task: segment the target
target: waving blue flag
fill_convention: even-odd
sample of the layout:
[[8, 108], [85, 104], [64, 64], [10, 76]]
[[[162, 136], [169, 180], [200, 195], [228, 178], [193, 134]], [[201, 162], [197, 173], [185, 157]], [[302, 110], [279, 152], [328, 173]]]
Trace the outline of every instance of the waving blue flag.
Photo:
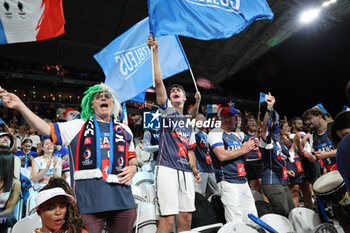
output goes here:
[[[149, 30], [149, 19], [145, 18], [120, 36], [114, 40], [98, 53], [93, 56], [102, 68], [106, 78], [105, 83], [108, 85], [119, 95], [121, 102], [129, 100], [143, 92], [147, 89], [152, 86], [153, 82], [152, 77], [151, 52], [146, 43], [148, 38]], [[162, 78], [165, 79], [183, 71], [189, 69], [189, 65], [180, 42], [177, 36], [166, 36], [157, 38], [159, 46], [159, 59], [162, 72]]]
[[268, 96], [264, 93], [260, 92], [259, 103], [267, 102], [266, 101], [266, 96]]
[[248, 26], [256, 20], [265, 19], [273, 20], [273, 14], [269, 6], [265, 0], [205, 0], [148, 0], [148, 8], [149, 12], [151, 33], [153, 36], [174, 35], [180, 35], [205, 40], [228, 38], [245, 30]]
[[343, 111], [350, 111], [350, 108], [348, 106], [344, 105], [343, 107]]
[[324, 107], [321, 103], [318, 104], [314, 107], [318, 106], [316, 107], [320, 107], [319, 108], [324, 114], [328, 114], [328, 113]]
[[2, 118], [0, 118], [0, 124], [4, 124], [4, 120], [3, 122]]

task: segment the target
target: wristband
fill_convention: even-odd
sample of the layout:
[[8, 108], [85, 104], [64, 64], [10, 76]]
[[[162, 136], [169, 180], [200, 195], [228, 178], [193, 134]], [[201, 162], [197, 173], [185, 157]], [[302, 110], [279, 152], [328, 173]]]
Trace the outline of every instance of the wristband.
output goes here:
[[195, 166], [196, 169], [196, 165], [192, 165], [191, 168], [192, 170]]

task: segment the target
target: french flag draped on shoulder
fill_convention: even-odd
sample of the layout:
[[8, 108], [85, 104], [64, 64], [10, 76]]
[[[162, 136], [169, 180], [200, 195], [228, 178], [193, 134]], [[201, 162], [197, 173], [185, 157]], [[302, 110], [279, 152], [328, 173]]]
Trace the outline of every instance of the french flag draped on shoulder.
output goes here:
[[58, 36], [65, 33], [64, 28], [65, 21], [63, 11], [62, 0], [22, 0], [18, 1], [12, 0], [1, 1], [0, 10], [0, 44], [6, 44], [24, 42], [44, 40]]
[[180, 35], [205, 40], [228, 38], [243, 31], [255, 20], [266, 19], [272, 20], [274, 16], [269, 6], [265, 0], [148, 0], [148, 8], [149, 12], [151, 33], [153, 36], [172, 35]]
[[[121, 102], [129, 100], [148, 89], [153, 84], [152, 71], [151, 51], [147, 45], [147, 40], [150, 33], [149, 28], [149, 22], [148, 17], [138, 23], [114, 40], [98, 53], [93, 56], [102, 68], [106, 78], [105, 83], [111, 87], [118, 95]], [[187, 59], [180, 42], [177, 36], [170, 35], [157, 38], [159, 46], [159, 59], [162, 72], [162, 78], [165, 79], [190, 68]]]

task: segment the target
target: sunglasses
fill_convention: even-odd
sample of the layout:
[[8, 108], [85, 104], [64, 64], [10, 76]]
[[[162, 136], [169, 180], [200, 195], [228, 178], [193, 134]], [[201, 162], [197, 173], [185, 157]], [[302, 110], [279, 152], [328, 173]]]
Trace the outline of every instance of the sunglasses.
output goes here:
[[106, 99], [110, 99], [112, 98], [112, 94], [108, 92], [102, 92], [95, 95], [95, 97], [96, 100], [99, 100], [103, 98]]

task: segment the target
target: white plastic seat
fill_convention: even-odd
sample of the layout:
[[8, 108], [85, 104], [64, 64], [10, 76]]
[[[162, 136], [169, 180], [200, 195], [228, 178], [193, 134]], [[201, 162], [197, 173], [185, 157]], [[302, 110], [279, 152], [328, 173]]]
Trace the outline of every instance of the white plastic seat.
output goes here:
[[27, 200], [26, 211], [26, 216], [32, 215], [32, 214], [36, 213], [36, 212], [35, 208], [36, 204], [35, 198], [37, 194], [37, 192], [31, 192]]
[[153, 233], [157, 231], [157, 227], [159, 219], [159, 216], [156, 215], [155, 205], [148, 203], [140, 202], [142, 203], [138, 203], [137, 208], [137, 218], [134, 225], [135, 231], [135, 233]]
[[137, 172], [134, 176], [132, 180], [132, 184], [138, 186], [141, 184], [146, 182], [147, 183], [153, 184], [154, 182], [154, 174], [149, 172]]
[[22, 219], [16, 223], [12, 229], [12, 233], [18, 233], [33, 232], [36, 228], [40, 228], [42, 226], [41, 222], [41, 218], [35, 212], [35, 214], [28, 216]]
[[156, 205], [156, 191], [154, 183], [153, 185], [150, 185], [147, 189], [147, 202], [152, 204]]
[[258, 231], [252, 227], [250, 226], [249, 226], [242, 221], [238, 221], [238, 220], [236, 221], [227, 223], [220, 228], [218, 232], [219, 233], [257, 233]]
[[294, 229], [292, 223], [285, 217], [281, 215], [275, 214], [266, 214], [259, 218], [265, 222], [278, 232], [281, 233], [287, 233], [294, 232]]
[[297, 207], [299, 208], [295, 208], [290, 212], [289, 217], [288, 217], [294, 228], [297, 233], [311, 232], [317, 225], [321, 224], [321, 221], [319, 215], [314, 211], [310, 209], [301, 207]]
[[203, 233], [201, 232], [206, 233], [216, 232], [224, 225], [221, 223], [214, 223], [216, 224], [212, 224], [208, 225], [195, 228], [191, 229], [190, 233], [191, 232], [196, 232]]
[[23, 197], [22, 199], [21, 194], [13, 210], [13, 214], [16, 218], [17, 221], [21, 220], [22, 216], [23, 204]]
[[136, 203], [142, 202], [146, 202], [147, 200], [147, 195], [146, 195], [141, 187], [133, 185], [131, 185], [131, 187], [134, 199]]
[[140, 170], [142, 171], [140, 172], [148, 172], [152, 173], [152, 167], [150, 163], [151, 162], [148, 162], [146, 163], [142, 166]]

